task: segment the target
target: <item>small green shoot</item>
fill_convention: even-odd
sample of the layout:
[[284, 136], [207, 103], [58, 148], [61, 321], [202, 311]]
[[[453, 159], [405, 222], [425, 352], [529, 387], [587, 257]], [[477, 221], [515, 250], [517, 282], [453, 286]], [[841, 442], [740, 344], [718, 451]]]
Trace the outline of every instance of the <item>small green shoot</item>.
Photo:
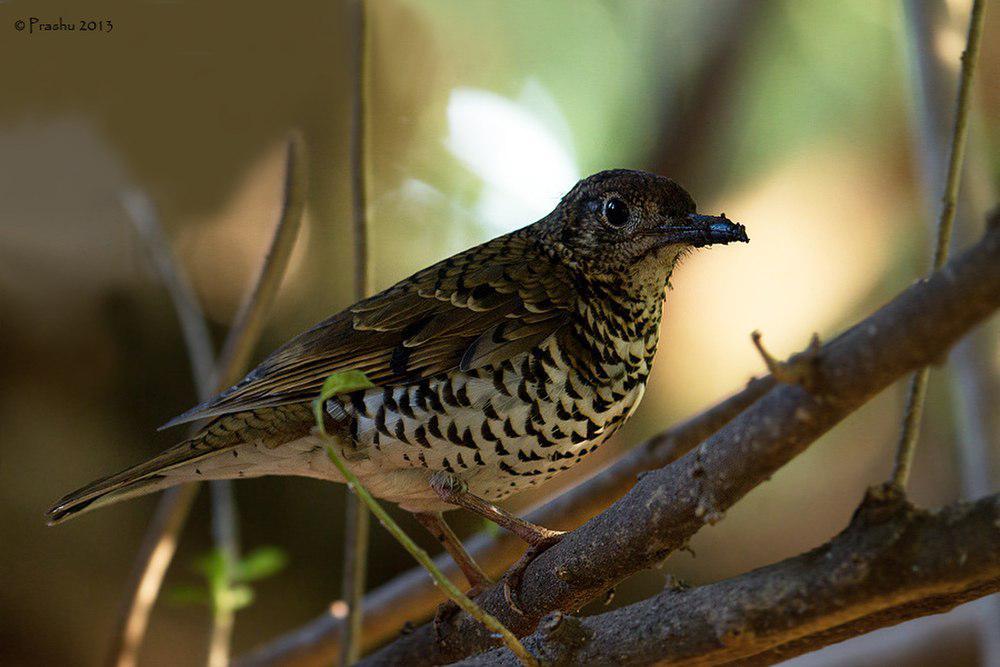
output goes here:
[[327, 436], [323, 415], [323, 407], [327, 400], [336, 395], [371, 388], [375, 386], [362, 371], [350, 370], [331, 374], [324, 382], [320, 394], [312, 403], [314, 418], [321, 433]]
[[173, 588], [168, 595], [170, 601], [180, 604], [196, 604], [208, 606], [214, 613], [233, 612], [251, 605], [255, 596], [249, 583], [272, 576], [283, 568], [287, 561], [287, 556], [281, 549], [271, 546], [256, 549], [234, 563], [220, 549], [213, 549], [197, 559], [194, 568], [205, 580], [205, 585], [186, 585]]
[[[486, 612], [469, 598], [438, 569], [429, 555], [408, 536], [364, 487], [353, 473], [344, 463], [333, 446], [328, 444], [326, 450], [331, 461], [345, 479], [350, 489], [358, 496], [384, 527], [430, 574], [436, 585], [463, 610], [501, 638], [506, 645], [525, 666], [538, 667], [538, 661], [525, 648], [518, 638], [497, 619]], [[335, 395], [375, 386], [362, 371], [351, 370], [333, 374], [326, 379], [320, 394], [312, 404], [318, 430], [325, 438], [329, 437], [326, 431], [323, 416], [325, 402]]]

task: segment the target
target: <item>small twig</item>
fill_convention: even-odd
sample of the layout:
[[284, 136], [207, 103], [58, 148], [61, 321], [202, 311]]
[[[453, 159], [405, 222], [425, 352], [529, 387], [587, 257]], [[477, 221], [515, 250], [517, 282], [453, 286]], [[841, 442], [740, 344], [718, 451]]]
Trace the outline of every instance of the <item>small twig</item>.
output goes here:
[[769, 353], [763, 345], [761, 332], [756, 330], [751, 333], [752, 341], [772, 376], [779, 382], [786, 384], [799, 385], [810, 391], [819, 384], [818, 371], [819, 354], [822, 346], [818, 334], [814, 333], [806, 350], [793, 356], [787, 361], [778, 360]]
[[[296, 133], [289, 142], [287, 151], [283, 210], [257, 279], [246, 295], [221, 353], [219, 365], [215, 372], [215, 391], [222, 390], [237, 380], [239, 375], [249, 362], [250, 356], [259, 338], [267, 314], [280, 286], [288, 265], [301, 222], [305, 201], [306, 182], [302, 138]], [[238, 520], [235, 497], [231, 480], [215, 480], [210, 482], [212, 505], [212, 534], [215, 545], [227, 558], [231, 569], [239, 559]], [[228, 607], [217, 607], [214, 614], [209, 654], [209, 667], [224, 667], [229, 664], [231, 638], [234, 621], [234, 610]]]
[[185, 272], [180, 269], [180, 265], [160, 224], [153, 204], [145, 193], [139, 190], [132, 190], [122, 193], [120, 200], [130, 220], [142, 239], [160, 280], [171, 298], [181, 329], [191, 366], [192, 373], [199, 396], [206, 396], [211, 390], [210, 384], [215, 361], [214, 347], [209, 328], [193, 287]]
[[[358, 478], [343, 462], [332, 445], [327, 445], [326, 450], [329, 458], [346, 481], [348, 489], [358, 497], [386, 530], [428, 571], [434, 581], [458, 606], [492, 633], [496, 634], [519, 660], [524, 666], [537, 667], [539, 663], [524, 647], [516, 636], [493, 616], [487, 613], [451, 582], [436, 565], [427, 552], [418, 546], [388, 514], [363, 486]], [[323, 393], [314, 403], [314, 409], [318, 431], [325, 438], [329, 439], [324, 422], [323, 405], [329, 397], [325, 389]]]
[[367, 101], [369, 59], [368, 48], [368, 25], [365, 0], [351, 0], [354, 23], [354, 73], [352, 97], [349, 156], [351, 177], [353, 237], [355, 247], [354, 268], [354, 287], [356, 299], [362, 299], [368, 296], [372, 285], [374, 268], [369, 253], [371, 234], [367, 208], [368, 163], [367, 156]]
[[[209, 485], [211, 504], [211, 530], [214, 546], [220, 552], [227, 562], [225, 572], [229, 573], [233, 571], [240, 557], [240, 550], [238, 520], [234, 491], [230, 480], [212, 480]], [[214, 604], [213, 608], [211, 629], [209, 641], [208, 662], [209, 667], [227, 667], [230, 661], [232, 635], [235, 622], [235, 609], [228, 605]]]
[[[907, 33], [906, 44], [915, 116], [914, 147], [923, 182], [922, 191], [931, 224], [937, 204], [937, 194], [943, 190], [947, 169], [951, 97], [958, 77], [937, 45], [947, 29], [945, 5], [917, 0], [905, 0], [904, 5]], [[986, 328], [973, 333], [958, 344], [949, 357], [948, 374], [955, 427], [955, 444], [959, 453], [962, 486], [967, 498], [986, 495], [994, 488], [1000, 453], [993, 444], [1000, 441], [1000, 379], [991, 362], [1000, 350], [1000, 344], [995, 331]], [[995, 186], [974, 187], [976, 171], [983, 171], [985, 142], [977, 142], [974, 119], [978, 116], [973, 99], [973, 124], [967, 146], [966, 171], [972, 182], [960, 189], [955, 221], [954, 242], [968, 241], [978, 235], [980, 216], [996, 201]], [[980, 657], [984, 664], [1000, 664], [1000, 597], [994, 596], [973, 607], [972, 616], [977, 622]]]
[[[150, 613], [165, 575], [176, 549], [177, 537], [196, 495], [197, 486], [171, 488], [163, 494], [141, 545], [128, 584], [129, 595], [123, 602], [118, 625], [112, 639], [110, 664], [126, 667], [136, 664], [139, 648], [147, 626]], [[132, 191], [122, 194], [122, 204], [144, 242], [159, 276], [171, 299], [181, 327], [198, 395], [202, 400], [210, 394], [213, 370], [215, 362], [212, 341], [206, 321], [191, 284], [172, 251], [167, 237], [158, 221], [152, 202], [140, 191]]]
[[[366, 180], [366, 138], [367, 20], [364, 0], [352, 0], [349, 8], [353, 15], [354, 33], [354, 71], [350, 135], [350, 169], [351, 173], [354, 253], [354, 297], [358, 301], [368, 296], [372, 282], [372, 265], [369, 252], [370, 237], [366, 203], [367, 195]], [[345, 667], [360, 659], [362, 644], [363, 599], [366, 586], [370, 522], [369, 512], [356, 495], [346, 492], [342, 584], [342, 595], [348, 606], [344, 638], [340, 652], [340, 664]]]
[[[289, 142], [287, 149], [283, 210], [257, 278], [244, 300], [227, 337], [214, 376], [216, 391], [222, 390], [236, 381], [248, 363], [253, 349], [259, 339], [267, 313], [277, 294], [288, 265], [301, 222], [305, 203], [306, 182], [303, 143], [301, 136], [296, 132]], [[212, 534], [215, 545], [229, 561], [229, 572], [239, 559], [238, 518], [231, 480], [215, 480], [210, 482], [212, 505]], [[234, 610], [228, 607], [217, 607], [214, 613], [209, 653], [209, 667], [224, 667], [229, 664], [231, 638], [234, 622]]]
[[[978, 55], [985, 12], [985, 1], [974, 0], [970, 18], [966, 48], [963, 54], [949, 162], [931, 270], [937, 270], [943, 266], [949, 252], [968, 131], [968, 122], [973, 76]], [[914, 373], [909, 386], [895, 461], [890, 483], [897, 490], [905, 490], [913, 460], [928, 382], [929, 368], [923, 367]]]
[[255, 283], [247, 294], [235, 319], [219, 356], [219, 363], [216, 373], [216, 387], [220, 390], [225, 389], [238, 379], [243, 368], [247, 366], [252, 352], [260, 335], [265, 319], [279, 288], [288, 265], [301, 223], [308, 189], [305, 146], [301, 133], [295, 129], [291, 134], [288, 142], [282, 212]]
[[107, 664], [117, 667], [133, 667], [137, 664], [138, 654], [148, 625], [149, 617], [166, 573], [175, 553], [179, 535], [196, 497], [200, 485], [190, 484], [168, 489], [161, 495], [136, 555], [126, 586], [126, 594], [123, 599], [112, 635]]
[[[226, 339], [217, 367], [198, 381], [206, 388], [201, 398], [208, 399], [212, 389], [222, 390], [236, 380], [259, 336], [264, 314], [270, 306], [285, 268], [300, 225], [305, 195], [305, 161], [301, 136], [295, 132], [289, 143], [283, 212], [260, 274]], [[197, 483], [169, 489], [162, 495], [135, 559], [127, 585], [127, 591], [112, 638], [109, 663], [118, 667], [131, 667], [136, 664], [138, 653], [148, 625], [149, 616], [176, 548], [177, 542], [199, 488]], [[172, 274], [181, 275], [179, 265], [174, 261], [168, 265]], [[181, 309], [177, 301], [174, 308]]]

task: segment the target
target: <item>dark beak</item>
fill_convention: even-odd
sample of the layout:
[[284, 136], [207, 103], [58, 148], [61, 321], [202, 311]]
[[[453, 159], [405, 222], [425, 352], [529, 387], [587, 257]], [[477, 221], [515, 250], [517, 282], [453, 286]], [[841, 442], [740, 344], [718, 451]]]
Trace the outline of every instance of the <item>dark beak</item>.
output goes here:
[[661, 226], [659, 234], [665, 244], [683, 244], [695, 247], [701, 247], [716, 244], [727, 244], [733, 242], [749, 242], [744, 225], [732, 222], [723, 215], [719, 216], [712, 216], [696, 214], [689, 214], [685, 223], [674, 223]]

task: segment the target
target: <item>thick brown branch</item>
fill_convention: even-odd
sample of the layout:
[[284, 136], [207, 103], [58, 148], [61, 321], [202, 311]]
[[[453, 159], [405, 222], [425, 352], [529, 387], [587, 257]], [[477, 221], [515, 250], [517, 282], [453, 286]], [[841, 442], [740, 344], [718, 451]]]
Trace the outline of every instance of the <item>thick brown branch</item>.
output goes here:
[[[924, 281], [916, 283], [848, 333], [823, 347], [817, 363], [818, 385], [812, 393], [797, 385], [778, 385], [695, 450], [669, 466], [645, 475], [628, 495], [537, 558], [524, 573], [519, 604], [526, 614], [520, 615], [508, 606], [499, 586], [485, 592], [477, 602], [519, 635], [531, 632], [548, 611], [576, 609], [633, 572], [650, 567], [681, 546], [705, 524], [719, 520], [732, 505], [874, 395], [905, 374], [938, 358], [972, 327], [990, 315], [1000, 304], [1000, 229], [993, 228], [979, 243]], [[420, 665], [448, 663], [495, 645], [495, 641], [464, 615], [457, 615], [448, 625], [421, 627], [371, 656], [366, 663]]]
[[[613, 464], [526, 515], [531, 522], [557, 529], [573, 529], [603, 511], [632, 487], [641, 473], [667, 465], [689, 451], [723, 426], [773, 387], [775, 382], [769, 377], [752, 380], [744, 389], [701, 413], [652, 437], [631, 449]], [[408, 620], [427, 616], [443, 598], [423, 569], [417, 567], [375, 590], [364, 599], [363, 644], [368, 647], [376, 646], [397, 633]], [[242, 667], [276, 664], [302, 666], [327, 664], [336, 656], [345, 623], [331, 614], [324, 614], [301, 628], [283, 636], [236, 662]], [[507, 532], [496, 535], [482, 533], [466, 542], [466, 547], [480, 565], [492, 576], [498, 576], [516, 557], [524, 545]], [[459, 576], [457, 569], [446, 553], [434, 562], [452, 578]]]
[[[527, 649], [551, 665], [628, 663], [635, 664], [771, 664], [875, 629], [920, 616], [945, 611], [965, 601], [1000, 590], [1000, 527], [1000, 494], [969, 504], [957, 504], [933, 513], [914, 509], [899, 495], [888, 496], [870, 492], [845, 531], [826, 544], [808, 553], [720, 582], [687, 590], [667, 590], [640, 603], [578, 621], [567, 642], [567, 633], [556, 631], [568, 621], [552, 616], [541, 623], [541, 630], [524, 642]], [[517, 665], [517, 660], [505, 649], [497, 649], [460, 664], [469, 665]]]

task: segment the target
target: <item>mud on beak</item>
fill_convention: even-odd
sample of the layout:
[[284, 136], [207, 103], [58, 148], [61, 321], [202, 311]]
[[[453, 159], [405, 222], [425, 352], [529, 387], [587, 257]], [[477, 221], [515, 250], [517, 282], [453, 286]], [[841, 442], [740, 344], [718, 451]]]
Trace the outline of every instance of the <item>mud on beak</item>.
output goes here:
[[730, 221], [724, 214], [720, 216], [713, 216], [697, 214], [689, 214], [684, 222], [667, 224], [662, 225], [658, 231], [664, 245], [673, 244], [682, 244], [694, 247], [700, 247], [716, 244], [727, 244], [733, 242], [749, 242], [744, 225]]

